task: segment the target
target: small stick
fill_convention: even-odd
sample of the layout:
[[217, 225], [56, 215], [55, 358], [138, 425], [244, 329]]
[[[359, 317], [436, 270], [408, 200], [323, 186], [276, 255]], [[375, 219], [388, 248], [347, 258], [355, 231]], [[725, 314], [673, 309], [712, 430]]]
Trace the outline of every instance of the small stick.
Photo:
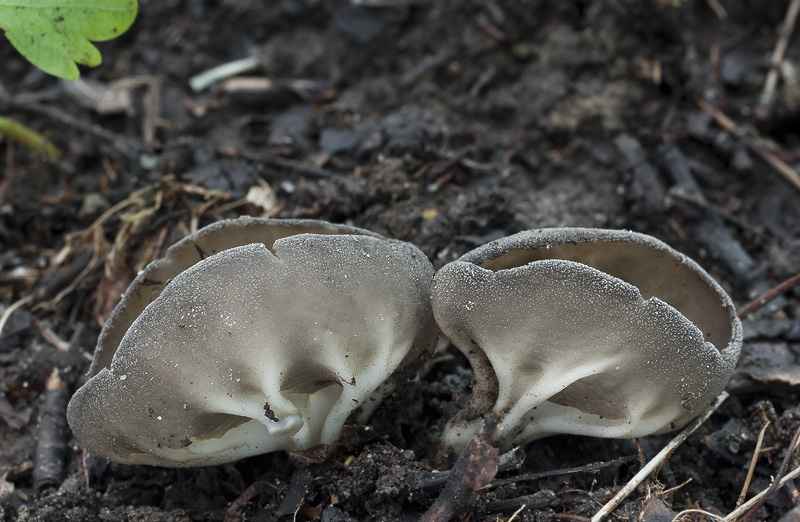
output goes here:
[[262, 154], [239, 149], [236, 154], [245, 159], [256, 162], [275, 168], [288, 170], [307, 177], [319, 179], [333, 178], [337, 176], [336, 172], [324, 168], [311, 165], [295, 160], [284, 158], [269, 154]]
[[800, 0], [793, 0], [788, 8], [780, 29], [780, 36], [777, 42], [771, 58], [770, 69], [767, 76], [763, 90], [754, 110], [755, 118], [762, 119], [766, 119], [768, 115], [769, 109], [777, 83], [779, 66], [782, 61], [795, 25], [798, 14], [800, 11]]
[[710, 66], [713, 72], [714, 81], [716, 86], [719, 98], [719, 105], [724, 111], [729, 106], [724, 83], [721, 76], [720, 65], [720, 53], [719, 44], [715, 43], [710, 47]]
[[156, 140], [156, 133], [158, 121], [161, 113], [163, 100], [163, 88], [164, 82], [162, 76], [155, 75], [149, 83], [144, 97], [143, 104], [142, 132], [143, 142], [150, 147], [157, 145]]
[[738, 317], [742, 320], [765, 305], [772, 300], [796, 286], [800, 285], [800, 273], [798, 273], [769, 290], [760, 296], [756, 298], [741, 308], [737, 313]]
[[634, 460], [636, 456], [626, 456], [610, 461], [598, 462], [576, 467], [554, 470], [543, 472], [523, 474], [504, 479], [495, 480], [491, 485], [493, 488], [501, 485], [535, 480], [557, 476], [567, 475], [584, 472], [588, 472], [593, 473], [603, 469], [619, 466], [623, 464]]
[[758, 458], [763, 441], [766, 429], [771, 423], [767, 420], [763, 426], [758, 437], [754, 452], [744, 484], [736, 505], [737, 508], [744, 503]]
[[716, 399], [712, 405], [700, 416], [693, 421], [666, 446], [646, 465], [602, 508], [592, 517], [591, 522], [599, 522], [605, 519], [627, 496], [631, 494], [638, 485], [655, 470], [661, 467], [666, 459], [671, 455], [673, 451], [685, 441], [695, 430], [701, 426], [722, 403], [728, 396], [727, 392], [722, 392]]
[[707, 0], [709, 6], [721, 20], [727, 20], [727, 12], [722, 4], [717, 0]]
[[42, 409], [39, 419], [36, 435], [36, 445], [33, 474], [33, 486], [36, 491], [40, 491], [44, 488], [60, 484], [63, 479], [64, 471], [64, 460], [66, 449], [66, 410], [69, 397], [67, 382], [62, 378], [58, 369], [54, 369], [46, 382]]
[[514, 512], [507, 522], [513, 522], [517, 517], [527, 506], [526, 504], [522, 504], [522, 505], [518, 510]]
[[659, 496], [664, 497], [682, 488], [692, 482], [692, 478], [691, 477], [682, 483], [678, 485], [668, 489], [660, 492]]
[[729, 222], [740, 228], [760, 237], [764, 238], [765, 234], [747, 223], [743, 220], [732, 215], [725, 210], [708, 202], [703, 198], [697, 196], [696, 194], [690, 193], [683, 187], [675, 186], [668, 191], [667, 195], [671, 197], [690, 204], [710, 213], [718, 216], [724, 220]]
[[10, 305], [6, 309], [0, 318], [0, 337], [2, 336], [2, 332], [7, 321], [14, 311], [21, 307], [25, 305], [32, 300], [33, 296], [29, 294], [24, 297]]
[[722, 127], [727, 131], [739, 136], [747, 146], [769, 164], [788, 181], [797, 188], [800, 189], [800, 175], [774, 153], [762, 145], [765, 144], [778, 148], [777, 144], [769, 140], [754, 135], [750, 132], [745, 131], [726, 115], [717, 109], [704, 99], [696, 97], [694, 101], [701, 109], [711, 115], [717, 122]]

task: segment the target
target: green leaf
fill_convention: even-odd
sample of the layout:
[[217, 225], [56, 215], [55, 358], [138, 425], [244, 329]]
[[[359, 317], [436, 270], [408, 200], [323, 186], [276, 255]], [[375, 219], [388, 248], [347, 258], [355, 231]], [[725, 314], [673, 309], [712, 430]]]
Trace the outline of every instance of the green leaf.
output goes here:
[[0, 27], [17, 50], [33, 64], [49, 74], [71, 80], [77, 80], [80, 75], [76, 63], [96, 67], [102, 62], [100, 52], [89, 41], [105, 41], [119, 36], [131, 26], [136, 16], [138, 5], [137, 0], [0, 0]]

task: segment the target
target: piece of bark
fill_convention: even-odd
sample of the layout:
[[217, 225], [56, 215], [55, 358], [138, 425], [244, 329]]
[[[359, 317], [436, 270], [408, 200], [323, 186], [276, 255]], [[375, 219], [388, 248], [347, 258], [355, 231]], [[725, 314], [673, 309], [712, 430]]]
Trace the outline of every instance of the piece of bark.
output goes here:
[[418, 522], [448, 522], [460, 507], [467, 503], [475, 491], [487, 486], [494, 478], [498, 470], [499, 459], [498, 458], [499, 450], [486, 444], [471, 440], [455, 464], [445, 486], [440, 495], [428, 511], [422, 515]]

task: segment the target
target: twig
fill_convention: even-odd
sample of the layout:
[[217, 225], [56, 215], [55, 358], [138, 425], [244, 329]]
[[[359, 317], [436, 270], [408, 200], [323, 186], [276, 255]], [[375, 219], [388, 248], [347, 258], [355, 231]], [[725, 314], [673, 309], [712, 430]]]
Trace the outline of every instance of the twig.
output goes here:
[[770, 63], [770, 69], [767, 76], [763, 90], [754, 110], [754, 115], [759, 119], [766, 119], [777, 83], [779, 66], [782, 61], [795, 25], [797, 17], [800, 12], [800, 0], [792, 0], [788, 8], [780, 29], [780, 35], [773, 52]]
[[710, 47], [710, 56], [709, 60], [718, 94], [720, 107], [724, 110], [728, 108], [728, 101], [724, 82], [721, 75], [720, 54], [720, 45], [716, 43]]
[[800, 476], [800, 466], [784, 476], [780, 481], [776, 481], [778, 485], [773, 490], [771, 486], [760, 493], [728, 515], [722, 520], [725, 522], [731, 522], [737, 520], [742, 513], [757, 503], [761, 502], [765, 497], [782, 488], [796, 478]]
[[722, 4], [717, 0], [707, 0], [709, 6], [721, 20], [727, 19], [727, 12]]
[[6, 309], [0, 318], [0, 337], [2, 337], [2, 332], [4, 327], [12, 313], [32, 300], [33, 296], [29, 294], [7, 307]]
[[744, 319], [745, 318], [759, 309], [775, 298], [788, 291], [796, 286], [800, 285], [800, 273], [798, 273], [769, 290], [739, 309], [737, 314], [740, 319]]
[[639, 484], [655, 470], [661, 467], [666, 459], [671, 455], [673, 451], [685, 441], [695, 430], [701, 426], [722, 403], [729, 396], [725, 391], [718, 396], [713, 404], [700, 416], [694, 420], [666, 446], [646, 465], [602, 508], [592, 517], [591, 522], [599, 522], [605, 519], [626, 497], [632, 493]]
[[771, 423], [767, 420], [764, 424], [759, 434], [750, 465], [744, 484], [736, 505], [737, 508], [744, 503], [753, 475], [763, 441], [766, 430]]
[[236, 154], [248, 160], [263, 164], [272, 167], [288, 170], [304, 176], [321, 179], [331, 178], [337, 176], [336, 172], [312, 165], [289, 159], [267, 154], [261, 154], [244, 150], [238, 150]]
[[70, 348], [70, 343], [58, 336], [51, 328], [40, 321], [36, 320], [35, 324], [44, 340], [63, 353], [67, 353]]
[[787, 452], [771, 485], [747, 502], [736, 509], [724, 518], [724, 522], [732, 522], [740, 519], [745, 520], [753, 516], [758, 509], [763, 505], [772, 493], [783, 487], [786, 483], [800, 475], [800, 466], [784, 476], [785, 471], [795, 449], [800, 432], [799, 427], [792, 439]]
[[673, 493], [678, 490], [681, 489], [687, 485], [692, 482], [693, 479], [691, 477], [687, 479], [687, 480], [680, 484], [666, 490], [660, 492], [658, 496], [665, 497], [668, 495]]
[[770, 165], [789, 182], [800, 190], [800, 175], [774, 153], [765, 146], [766, 145], [776, 149], [780, 147], [774, 142], [755, 135], [752, 131], [745, 130], [724, 114], [704, 99], [697, 97], [693, 99], [701, 109], [711, 115], [717, 122], [721, 126], [727, 131], [732, 133], [739, 137], [748, 147]]
[[688, 191], [682, 187], [678, 186], [674, 186], [667, 193], [668, 196], [690, 204], [716, 215], [740, 228], [760, 237], [766, 239], [764, 233], [747, 223], [743, 220], [732, 215], [723, 209]]
[[143, 102], [142, 133], [144, 143], [151, 147], [157, 144], [156, 139], [156, 133], [158, 121], [161, 113], [163, 100], [163, 89], [164, 85], [163, 76], [156, 75], [149, 81]]
[[517, 517], [527, 506], [526, 504], [523, 504], [518, 510], [514, 512], [507, 522], [513, 522]]
[[259, 61], [255, 56], [251, 56], [245, 58], [229, 62], [215, 67], [193, 76], [189, 80], [189, 85], [194, 92], [200, 92], [221, 81], [236, 75], [253, 70], [258, 67]]
[[497, 480], [492, 483], [492, 487], [496, 487], [501, 485], [526, 481], [538, 480], [538, 479], [572, 474], [586, 472], [596, 472], [600, 470], [620, 465], [635, 460], [636, 456], [625, 456], [611, 461], [599, 462], [576, 467], [554, 470], [543, 472], [522, 474], [504, 479]]

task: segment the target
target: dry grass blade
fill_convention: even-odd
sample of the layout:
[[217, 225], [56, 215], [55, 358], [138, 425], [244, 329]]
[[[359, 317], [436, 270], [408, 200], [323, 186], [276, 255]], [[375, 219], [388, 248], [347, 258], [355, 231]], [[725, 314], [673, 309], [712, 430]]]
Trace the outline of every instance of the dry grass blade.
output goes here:
[[681, 489], [687, 485], [691, 482], [692, 482], [692, 478], [691, 477], [679, 485], [678, 485], [660, 492], [659, 494], [661, 497], [665, 497], [670, 494], [675, 492], [676, 491]]
[[599, 522], [605, 519], [627, 496], [631, 494], [638, 485], [655, 470], [659, 469], [676, 448], [682, 444], [699, 426], [703, 424], [728, 396], [727, 392], [723, 392], [707, 410], [700, 416], [694, 420], [666, 446], [648, 463], [604, 506], [592, 517], [591, 522]]
[[673, 522], [679, 522], [683, 520], [683, 515], [694, 514], [699, 514], [705, 517], [708, 517], [713, 520], [718, 521], [722, 521], [724, 517], [699, 509], [686, 509], [676, 514], [672, 521]]
[[738, 317], [742, 320], [759, 309], [772, 300], [796, 286], [800, 285], [800, 272], [774, 287], [768, 291], [754, 299], [746, 305], [741, 308], [737, 313]]
[[518, 510], [514, 512], [507, 522], [512, 522], [517, 519], [518, 515], [528, 506], [524, 503]]

